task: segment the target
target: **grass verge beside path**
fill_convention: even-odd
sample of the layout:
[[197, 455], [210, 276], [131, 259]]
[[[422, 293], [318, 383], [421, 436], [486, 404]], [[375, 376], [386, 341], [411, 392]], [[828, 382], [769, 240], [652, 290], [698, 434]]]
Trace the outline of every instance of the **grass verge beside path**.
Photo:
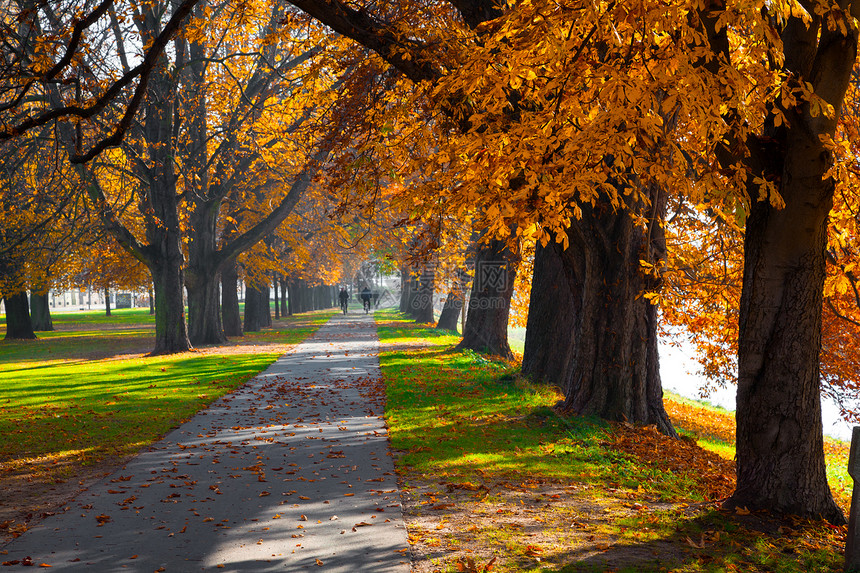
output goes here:
[[[718, 505], [734, 488], [734, 463], [697, 446], [692, 438], [671, 441], [650, 428], [637, 428], [578, 418], [561, 419], [551, 408], [560, 397], [553, 389], [532, 385], [517, 377], [517, 367], [469, 352], [453, 352], [457, 337], [419, 326], [390, 311], [376, 313], [381, 348], [380, 361], [387, 392], [386, 416], [404, 492], [404, 508], [416, 572], [542, 571], [830, 571], [841, 568], [845, 529], [794, 519], [777, 519], [766, 514], [722, 511]], [[704, 426], [692, 430], [716, 433], [719, 428], [688, 412]]]
[[39, 334], [39, 340], [0, 343], [0, 531], [6, 536], [22, 533], [34, 518], [52, 510], [70, 496], [122, 463], [139, 449], [155, 441], [218, 398], [236, 389], [323, 325], [336, 311], [329, 310], [297, 315], [275, 322], [272, 328], [231, 340], [227, 344], [174, 355], [150, 357], [144, 355], [153, 345], [151, 322], [146, 312], [128, 313], [140, 322], [121, 314], [115, 322], [102, 321], [96, 330], [85, 312], [54, 317], [59, 331]]

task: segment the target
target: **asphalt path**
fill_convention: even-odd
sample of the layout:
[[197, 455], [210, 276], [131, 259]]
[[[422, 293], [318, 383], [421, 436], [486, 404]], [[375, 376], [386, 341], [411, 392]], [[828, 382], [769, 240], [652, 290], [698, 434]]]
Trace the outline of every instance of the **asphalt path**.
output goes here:
[[20, 561], [9, 570], [29, 564], [51, 566], [51, 570], [108, 572], [279, 571], [409, 572], [409, 553], [399, 494], [382, 413], [383, 396], [378, 364], [378, 343], [373, 317], [354, 311], [349, 316], [336, 315], [314, 335], [234, 393], [219, 400], [136, 457], [121, 470], [81, 494], [63, 510], [4, 546], [0, 562]]

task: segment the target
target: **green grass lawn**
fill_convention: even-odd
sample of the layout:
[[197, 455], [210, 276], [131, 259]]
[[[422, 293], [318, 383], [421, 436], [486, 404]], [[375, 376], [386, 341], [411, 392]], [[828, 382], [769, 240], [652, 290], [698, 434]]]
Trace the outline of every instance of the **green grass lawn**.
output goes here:
[[[376, 314], [382, 350], [380, 359], [387, 390], [386, 414], [393, 448], [401, 451], [397, 466], [408, 495], [428, 497], [412, 510], [410, 540], [433, 555], [432, 567], [440, 571], [480, 571], [495, 556], [492, 571], [830, 571], [841, 567], [845, 529], [799, 520], [782, 521], [763, 515], [732, 514], [719, 509], [719, 500], [733, 491], [733, 464], [695, 446], [692, 440], [671, 440], [647, 429], [633, 429], [580, 418], [561, 419], [550, 407], [561, 397], [554, 389], [532, 385], [517, 377], [517, 365], [490, 360], [480, 354], [452, 351], [458, 338], [416, 325], [391, 311]], [[672, 420], [689, 435], [708, 439], [706, 446], [731, 460], [734, 454], [732, 443], [724, 438], [729, 414], [702, 409]], [[453, 492], [475, 491], [474, 500], [454, 497]], [[698, 427], [683, 428], [683, 419], [700, 420]], [[511, 515], [534, 515], [527, 520], [511, 521]], [[440, 517], [427, 526], [434, 508]], [[555, 488], [559, 495], [547, 496], [546, 488]]]
[[[111, 318], [95, 312], [59, 314], [52, 317], [58, 331], [39, 333], [39, 340], [0, 342], [0, 466], [4, 471], [59, 470], [55, 478], [74, 474], [75, 466], [99, 463], [107, 458], [126, 455], [155, 440], [222, 395], [230, 392], [270, 365], [284, 350], [278, 346], [300, 342], [334, 314], [333, 310], [297, 315], [275, 322], [274, 327], [233, 340], [230, 345], [174, 355], [153, 357], [143, 356], [153, 345], [153, 322], [146, 309], [113, 311]], [[268, 345], [262, 353], [253, 347], [258, 345]]]

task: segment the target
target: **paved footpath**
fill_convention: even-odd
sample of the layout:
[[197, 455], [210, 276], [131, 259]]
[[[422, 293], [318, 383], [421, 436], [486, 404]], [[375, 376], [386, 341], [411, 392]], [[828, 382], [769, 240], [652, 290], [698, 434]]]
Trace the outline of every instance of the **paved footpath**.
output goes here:
[[408, 544], [382, 410], [383, 394], [379, 379], [378, 344], [373, 317], [355, 313], [335, 316], [314, 335], [233, 394], [219, 400], [134, 459], [122, 469], [80, 495], [61, 512], [4, 546], [0, 562], [29, 559], [36, 566], [45, 563], [55, 570], [107, 572], [280, 571], [409, 572]]

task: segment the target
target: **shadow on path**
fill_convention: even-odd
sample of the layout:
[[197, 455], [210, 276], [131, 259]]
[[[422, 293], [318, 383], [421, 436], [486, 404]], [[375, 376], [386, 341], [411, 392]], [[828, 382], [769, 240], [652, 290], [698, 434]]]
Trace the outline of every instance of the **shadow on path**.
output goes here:
[[371, 315], [337, 315], [311, 337], [236, 392], [216, 402], [121, 469], [81, 495], [59, 513], [5, 546], [4, 562], [31, 560], [34, 565], [47, 564], [54, 570], [111, 572], [116, 571], [295, 571], [299, 570], [409, 572], [407, 540], [382, 411], [384, 396], [379, 375], [375, 327]]

